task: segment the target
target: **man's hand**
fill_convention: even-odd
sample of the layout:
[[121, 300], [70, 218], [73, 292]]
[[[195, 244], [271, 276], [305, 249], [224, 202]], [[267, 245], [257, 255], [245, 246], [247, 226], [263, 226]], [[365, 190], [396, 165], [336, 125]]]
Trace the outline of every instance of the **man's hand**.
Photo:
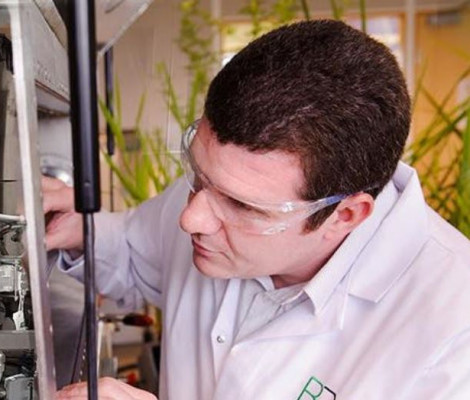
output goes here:
[[47, 177], [42, 177], [43, 205], [47, 223], [46, 230], [46, 246], [47, 250], [57, 249], [74, 250], [82, 251], [83, 247], [83, 233], [82, 216], [74, 211], [74, 196], [73, 189], [67, 186], [59, 180]]
[[[101, 378], [98, 383], [98, 400], [158, 400], [154, 395], [148, 392], [138, 389], [112, 378]], [[56, 393], [55, 400], [87, 400], [87, 382], [81, 382], [81, 383], [69, 385]]]

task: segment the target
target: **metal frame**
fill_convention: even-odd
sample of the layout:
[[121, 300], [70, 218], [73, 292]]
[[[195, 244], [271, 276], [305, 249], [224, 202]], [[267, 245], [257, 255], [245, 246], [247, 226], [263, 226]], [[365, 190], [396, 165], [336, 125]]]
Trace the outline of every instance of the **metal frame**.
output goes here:
[[46, 268], [47, 260], [44, 242], [45, 227], [44, 223], [40, 185], [40, 174], [38, 146], [38, 125], [35, 81], [40, 82], [41, 86], [58, 95], [58, 97], [68, 99], [67, 56], [65, 50], [52, 31], [35, 3], [31, 1], [11, 0], [9, 5], [15, 76], [15, 85], [18, 119], [19, 136], [24, 198], [25, 215], [28, 225], [26, 232], [28, 247], [28, 262], [35, 332], [35, 345], [37, 357], [38, 387], [40, 399], [53, 399], [56, 391], [51, 317]]

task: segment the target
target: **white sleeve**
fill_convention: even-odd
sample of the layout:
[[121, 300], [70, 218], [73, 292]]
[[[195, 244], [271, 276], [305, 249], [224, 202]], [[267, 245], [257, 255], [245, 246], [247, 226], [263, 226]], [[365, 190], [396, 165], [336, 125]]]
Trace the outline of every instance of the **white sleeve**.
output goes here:
[[467, 329], [449, 340], [436, 356], [436, 358], [431, 365], [425, 368], [421, 376], [419, 377], [406, 397], [406, 400], [466, 400], [470, 399], [470, 329]]
[[[143, 203], [135, 209], [117, 213], [102, 212], [95, 214], [95, 272], [97, 288], [101, 294], [117, 301], [119, 306], [129, 309], [135, 309], [141, 306], [144, 299], [157, 306], [161, 305], [163, 274], [168, 255], [167, 250], [162, 248], [162, 237], [175, 229], [166, 229], [170, 226], [177, 224], [180, 212], [186, 200], [187, 191], [185, 185], [180, 180], [162, 194]], [[60, 268], [70, 275], [82, 281], [83, 277], [83, 259], [71, 260], [66, 253], [60, 256]]]

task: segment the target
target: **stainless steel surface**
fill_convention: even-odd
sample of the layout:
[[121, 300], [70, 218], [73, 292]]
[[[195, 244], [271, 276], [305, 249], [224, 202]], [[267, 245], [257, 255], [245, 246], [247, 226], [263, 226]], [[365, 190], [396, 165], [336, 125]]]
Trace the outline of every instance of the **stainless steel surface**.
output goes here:
[[[25, 222], [25, 220], [23, 216], [19, 215], [15, 215], [3, 214], [4, 213], [0, 214], [0, 221], [7, 222], [21, 222], [19, 223]], [[0, 182], [0, 184], [11, 183], [9, 182]]]
[[0, 351], [0, 380], [2, 379], [4, 371], [5, 371], [5, 365], [6, 357], [4, 353]]
[[53, 1], [51, 0], [34, 0], [49, 25], [54, 32], [57, 37], [63, 48], [67, 49], [67, 34], [65, 25]]
[[57, 386], [60, 388], [72, 382], [76, 382], [80, 378], [77, 372], [81, 370], [84, 341], [84, 335], [82, 336], [84, 302], [83, 287], [81, 283], [65, 274], [54, 268], [51, 273], [49, 280], [51, 291], [51, 302], [53, 306], [52, 318], [54, 326], [54, 345], [57, 370]]
[[12, 216], [20, 213], [19, 205], [22, 201], [21, 174], [20, 165], [18, 161], [19, 155], [18, 128], [17, 129], [16, 106], [14, 92], [14, 82], [11, 70], [11, 45], [9, 40], [5, 37], [0, 37], [0, 46], [2, 47], [0, 57], [0, 213], [8, 214], [3, 218], [0, 217], [0, 221], [4, 221], [7, 218], [13, 218]]
[[21, 349], [24, 350], [30, 350], [35, 348], [35, 340], [33, 331], [0, 331], [0, 340], [2, 351], [15, 350]]
[[55, 178], [62, 181], [68, 186], [73, 186], [73, 166], [69, 159], [60, 156], [56, 154], [41, 154], [41, 173], [47, 176]]
[[[49, 54], [52, 59], [43, 61], [51, 71], [57, 71], [57, 83], [45, 78], [44, 83], [60, 93], [65, 93], [65, 86], [60, 83], [60, 72], [63, 67], [58, 65], [56, 57], [60, 57], [61, 51], [59, 43], [45, 21], [34, 2], [11, 1], [10, 11], [16, 98], [23, 186], [23, 192], [28, 194], [24, 200], [24, 214], [29, 225], [26, 231], [32, 304], [35, 329], [35, 345], [37, 356], [37, 379], [40, 399], [53, 399], [56, 387], [55, 383], [54, 354], [52, 344], [50, 307], [48, 295], [47, 280], [45, 273], [47, 259], [43, 240], [45, 228], [40, 195], [40, 176], [37, 133], [38, 127], [34, 77], [38, 75], [37, 61], [44, 60], [41, 50], [47, 52], [45, 42], [51, 50]], [[44, 41], [38, 48], [39, 37]]]
[[[36, 82], [36, 91], [38, 107], [38, 110], [41, 115], [48, 118], [68, 117], [70, 110], [68, 99], [57, 93], [52, 92], [43, 86], [38, 82]], [[66, 89], [68, 90], [68, 86]]]
[[29, 37], [30, 45], [33, 51], [31, 55], [33, 57], [34, 73], [35, 79], [42, 87], [47, 89], [58, 96], [69, 99], [68, 82], [68, 71], [67, 54], [66, 50], [55, 34], [52, 30], [36, 5], [31, 1], [24, 2], [17, 0], [22, 4], [21, 7], [30, 9], [30, 20], [31, 26], [27, 28], [33, 33]]
[[26, 376], [23, 374], [16, 374], [18, 375], [11, 376], [5, 379], [6, 398], [8, 399], [21, 400], [34, 400], [34, 378], [30, 376]]

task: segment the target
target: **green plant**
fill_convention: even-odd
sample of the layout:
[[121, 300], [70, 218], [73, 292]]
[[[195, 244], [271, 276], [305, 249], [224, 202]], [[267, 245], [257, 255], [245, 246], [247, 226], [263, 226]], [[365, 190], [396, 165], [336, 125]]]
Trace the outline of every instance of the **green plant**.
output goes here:
[[[134, 149], [130, 151], [122, 126], [120, 86], [116, 84], [115, 98], [114, 98], [116, 113], [112, 114], [102, 100], [99, 103], [100, 109], [115, 139], [118, 158], [109, 156], [106, 152], [101, 152], [111, 170], [117, 177], [123, 190], [123, 198], [128, 207], [136, 206], [152, 196], [161, 192], [177, 178], [182, 175], [182, 169], [178, 159], [169, 151], [163, 139], [162, 129], [156, 128], [150, 131], [143, 131], [140, 126], [145, 105], [146, 93], [141, 95], [133, 132], [131, 136], [134, 142]], [[213, 30], [220, 28], [219, 22], [211, 18], [209, 13], [200, 7], [199, 0], [185, 0], [180, 2], [181, 22], [177, 43], [188, 60], [187, 70], [190, 78], [190, 91], [187, 99], [179, 98], [166, 64], [158, 63], [155, 70], [162, 83], [164, 97], [167, 101], [168, 109], [178, 125], [181, 131], [192, 122], [201, 111], [203, 98], [208, 86], [212, 69], [218, 59], [218, 55], [213, 50]]]
[[178, 124], [181, 131], [195, 120], [202, 110], [202, 103], [210, 81], [212, 73], [220, 58], [220, 54], [214, 49], [214, 34], [221, 32], [223, 28], [220, 22], [213, 18], [210, 13], [202, 8], [199, 0], [182, 0], [179, 6], [181, 17], [179, 35], [176, 41], [182, 53], [186, 56], [188, 63], [186, 67], [190, 81], [189, 96], [185, 99], [179, 98], [167, 66], [163, 63], [159, 63], [156, 68], [157, 74], [162, 80], [164, 96], [167, 100], [167, 106], [172, 116]]
[[[251, 25], [251, 38], [253, 39], [281, 25], [289, 23], [295, 20], [311, 20], [311, 15], [310, 6], [308, 0], [276, 0], [270, 7], [266, 7], [264, 0], [248, 0], [246, 4], [240, 11], [241, 14], [249, 17]], [[332, 13], [332, 18], [339, 20], [344, 19], [346, 10], [350, 7], [350, 0], [330, 0], [330, 5]], [[366, 32], [366, 0], [359, 0], [359, 11], [362, 30]]]
[[468, 68], [456, 81], [442, 101], [438, 101], [422, 84], [422, 75], [419, 80], [415, 98], [421, 94], [435, 111], [434, 117], [430, 122], [417, 136], [416, 140], [410, 145], [405, 154], [405, 161], [418, 169], [422, 186], [428, 203], [446, 219], [468, 237], [470, 237], [470, 95], [451, 108], [448, 105], [459, 83], [470, 76], [470, 68]]
[[128, 142], [122, 129], [121, 104], [119, 85], [116, 83], [115, 99], [117, 114], [112, 114], [102, 100], [98, 101], [101, 111], [114, 136], [117, 152], [117, 158], [112, 157], [105, 152], [101, 152], [109, 167], [117, 176], [124, 191], [124, 201], [128, 207], [136, 206], [150, 197], [161, 192], [167, 187], [178, 177], [182, 175], [182, 168], [179, 161], [168, 151], [162, 137], [161, 130], [157, 128], [150, 132], [141, 131], [140, 124], [145, 104], [145, 94], [141, 96], [135, 123], [135, 129], [132, 135], [135, 141], [135, 146], [138, 150], [138, 154], [129, 151]]

